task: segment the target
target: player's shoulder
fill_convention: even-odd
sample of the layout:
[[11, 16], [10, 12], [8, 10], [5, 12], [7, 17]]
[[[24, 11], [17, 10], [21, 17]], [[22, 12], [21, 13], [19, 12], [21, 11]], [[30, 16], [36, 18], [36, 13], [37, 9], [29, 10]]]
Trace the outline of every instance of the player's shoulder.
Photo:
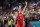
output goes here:
[[21, 14], [23, 14], [22, 11]]

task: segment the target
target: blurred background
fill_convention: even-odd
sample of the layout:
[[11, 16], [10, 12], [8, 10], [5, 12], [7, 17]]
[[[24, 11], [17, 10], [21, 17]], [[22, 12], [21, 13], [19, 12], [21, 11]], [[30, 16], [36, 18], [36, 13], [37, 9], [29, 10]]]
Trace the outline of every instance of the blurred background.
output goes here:
[[18, 11], [18, 7], [20, 6], [22, 11], [22, 9], [23, 9], [25, 5], [25, 1], [29, 2], [28, 3], [28, 4], [23, 15], [24, 25], [24, 27], [40, 27], [40, 0], [0, 0], [0, 27], [8, 27], [10, 25], [8, 25], [11, 19], [11, 25], [10, 23], [11, 27], [17, 27], [17, 21], [15, 25], [12, 24], [14, 24], [15, 16], [15, 15]]

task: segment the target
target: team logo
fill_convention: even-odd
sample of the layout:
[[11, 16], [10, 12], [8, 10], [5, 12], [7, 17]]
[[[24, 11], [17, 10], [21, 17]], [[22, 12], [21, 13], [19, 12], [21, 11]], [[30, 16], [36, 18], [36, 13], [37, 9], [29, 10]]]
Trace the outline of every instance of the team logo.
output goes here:
[[21, 15], [22, 14], [18, 15], [21, 16]]

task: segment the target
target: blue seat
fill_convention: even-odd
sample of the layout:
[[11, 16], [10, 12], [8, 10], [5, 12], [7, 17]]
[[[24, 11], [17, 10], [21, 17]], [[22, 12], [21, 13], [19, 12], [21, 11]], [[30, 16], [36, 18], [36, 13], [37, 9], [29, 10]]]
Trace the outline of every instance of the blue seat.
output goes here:
[[30, 23], [34, 25], [36, 27], [40, 27], [40, 21], [30, 21]]

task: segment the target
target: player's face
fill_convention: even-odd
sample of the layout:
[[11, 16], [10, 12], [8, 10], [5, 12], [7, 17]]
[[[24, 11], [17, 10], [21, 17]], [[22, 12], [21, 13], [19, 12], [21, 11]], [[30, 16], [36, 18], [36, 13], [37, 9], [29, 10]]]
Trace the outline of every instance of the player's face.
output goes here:
[[21, 11], [20, 7], [19, 9], [18, 7], [18, 11]]

